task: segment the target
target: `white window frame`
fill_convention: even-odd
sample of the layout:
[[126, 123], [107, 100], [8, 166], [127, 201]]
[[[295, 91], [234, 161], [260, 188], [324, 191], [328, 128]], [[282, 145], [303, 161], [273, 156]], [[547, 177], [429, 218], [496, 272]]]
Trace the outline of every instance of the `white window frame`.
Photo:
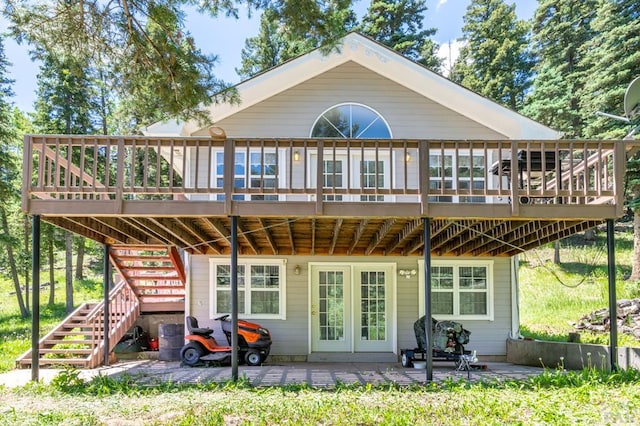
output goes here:
[[[257, 188], [252, 185], [252, 180], [261, 178], [274, 180], [274, 188], [282, 188], [286, 174], [285, 165], [286, 165], [285, 156], [286, 152], [283, 150], [277, 150], [274, 148], [256, 148], [251, 148], [247, 151], [242, 149], [236, 151], [234, 161], [234, 187], [243, 188]], [[252, 156], [258, 155], [263, 156], [276, 154], [276, 161], [277, 169], [275, 174], [254, 174], [252, 168]], [[213, 172], [211, 176], [212, 181], [211, 186], [215, 188], [222, 188], [218, 181], [224, 179], [223, 161], [224, 151], [215, 151], [212, 157], [213, 165], [212, 163]], [[247, 200], [251, 200], [251, 195], [234, 195], [233, 199], [237, 201]], [[240, 174], [235, 172], [237, 165], [242, 166], [244, 171]], [[216, 200], [224, 200], [224, 194], [217, 194]], [[282, 197], [276, 193], [272, 194], [265, 194], [265, 196], [275, 195], [279, 200]], [[242, 186], [236, 186], [236, 182], [242, 182]]]
[[[245, 293], [245, 298], [244, 313], [239, 314], [242, 318], [251, 319], [277, 319], [286, 320], [286, 284], [287, 280], [286, 273], [286, 259], [269, 259], [247, 258], [238, 260], [238, 265], [244, 266], [245, 270], [245, 286], [243, 290]], [[269, 291], [279, 291], [279, 313], [275, 314], [254, 314], [250, 313], [251, 303], [251, 279], [250, 275], [251, 267], [260, 265], [271, 266], [275, 265], [279, 267], [279, 289]], [[230, 312], [217, 312], [217, 266], [222, 265], [230, 265], [230, 260], [227, 258], [210, 258], [210, 282], [209, 286], [210, 292], [210, 319], [225, 314], [230, 314]]]
[[[454, 268], [454, 276], [453, 301], [454, 315], [431, 314], [438, 320], [483, 320], [494, 321], [494, 271], [494, 260], [457, 260], [432, 260], [432, 266], [446, 266]], [[459, 314], [459, 296], [460, 292], [459, 285], [459, 275], [457, 271], [461, 267], [468, 267], [470, 266], [481, 267], [483, 266], [487, 268], [487, 313], [484, 315], [463, 315]], [[425, 274], [424, 260], [418, 262], [419, 269], [418, 310], [420, 318], [424, 315], [424, 272]]]

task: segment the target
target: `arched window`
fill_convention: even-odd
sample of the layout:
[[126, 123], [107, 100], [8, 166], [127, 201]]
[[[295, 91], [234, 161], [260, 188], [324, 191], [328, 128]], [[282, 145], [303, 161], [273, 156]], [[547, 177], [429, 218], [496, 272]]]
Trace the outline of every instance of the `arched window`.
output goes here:
[[360, 104], [350, 103], [346, 103], [337, 105], [328, 109], [319, 116], [312, 128], [311, 137], [324, 138], [373, 138], [382, 139], [391, 138], [391, 133], [389, 127], [383, 117], [371, 108]]

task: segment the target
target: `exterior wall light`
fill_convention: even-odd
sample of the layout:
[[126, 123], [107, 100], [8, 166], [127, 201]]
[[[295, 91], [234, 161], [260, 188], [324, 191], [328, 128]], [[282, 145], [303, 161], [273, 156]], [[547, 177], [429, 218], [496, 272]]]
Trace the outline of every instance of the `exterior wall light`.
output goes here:
[[404, 278], [409, 279], [417, 274], [417, 270], [415, 269], [400, 269], [398, 272], [399, 275]]
[[294, 268], [294, 274], [296, 275], [300, 275], [301, 271], [301, 267], [298, 265], [297, 264]]
[[298, 150], [296, 150], [295, 152], [294, 150], [293, 156], [293, 160], [297, 162], [298, 161], [300, 160], [300, 154]]

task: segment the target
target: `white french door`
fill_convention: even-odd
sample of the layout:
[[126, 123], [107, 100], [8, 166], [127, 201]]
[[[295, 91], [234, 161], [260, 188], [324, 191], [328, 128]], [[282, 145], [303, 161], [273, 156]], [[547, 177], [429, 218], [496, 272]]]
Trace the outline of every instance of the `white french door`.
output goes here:
[[311, 352], [393, 352], [395, 339], [394, 319], [395, 264], [356, 264], [352, 265], [330, 264], [311, 264]]

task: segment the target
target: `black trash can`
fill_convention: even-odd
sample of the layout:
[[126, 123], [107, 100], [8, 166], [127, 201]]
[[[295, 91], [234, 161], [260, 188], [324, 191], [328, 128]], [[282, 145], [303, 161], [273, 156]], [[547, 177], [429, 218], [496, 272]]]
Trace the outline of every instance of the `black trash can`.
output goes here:
[[184, 344], [184, 324], [159, 324], [159, 350], [158, 359], [164, 361], [180, 361], [180, 350]]

